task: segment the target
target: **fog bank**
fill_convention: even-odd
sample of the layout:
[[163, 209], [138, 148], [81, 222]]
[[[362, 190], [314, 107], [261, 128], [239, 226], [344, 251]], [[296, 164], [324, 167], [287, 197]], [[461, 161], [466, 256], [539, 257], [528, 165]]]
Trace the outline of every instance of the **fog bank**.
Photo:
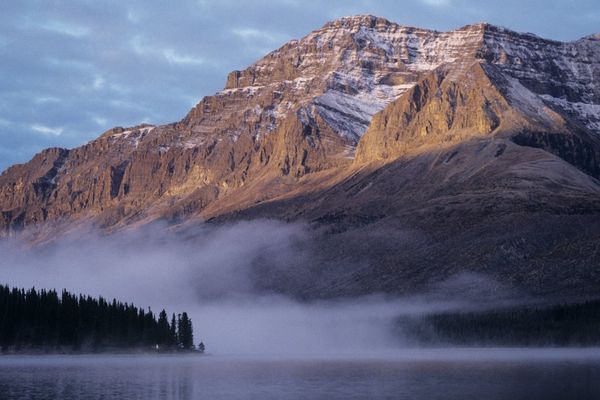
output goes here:
[[[401, 315], [459, 309], [473, 306], [473, 296], [479, 296], [489, 283], [482, 277], [462, 276], [443, 283], [437, 292], [410, 298], [392, 298], [374, 295], [360, 298], [323, 301], [301, 302], [282, 295], [257, 291], [254, 282], [255, 264], [265, 259], [283, 269], [293, 260], [311, 262], [311, 256], [299, 244], [310, 239], [310, 231], [305, 225], [262, 220], [215, 227], [204, 225], [182, 234], [170, 233], [163, 225], [106, 236], [79, 232], [42, 248], [32, 248], [17, 240], [0, 242], [0, 283], [20, 287], [52, 288], [130, 302], [142, 307], [150, 306], [156, 314], [164, 307], [169, 312], [188, 311], [194, 323], [196, 343], [203, 340], [214, 354], [366, 354], [390, 351], [405, 345], [392, 330], [395, 317]], [[471, 294], [471, 286], [477, 289]]]

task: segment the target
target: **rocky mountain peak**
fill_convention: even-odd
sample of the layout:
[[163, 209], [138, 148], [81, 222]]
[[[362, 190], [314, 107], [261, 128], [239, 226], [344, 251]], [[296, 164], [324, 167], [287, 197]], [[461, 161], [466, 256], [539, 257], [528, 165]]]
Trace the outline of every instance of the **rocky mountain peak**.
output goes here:
[[213, 215], [224, 211], [216, 205], [234, 193], [243, 193], [230, 204], [261, 202], [281, 193], [264, 182], [287, 182], [326, 171], [340, 173], [378, 161], [389, 162], [421, 146], [428, 148], [496, 136], [513, 137], [520, 134], [520, 143], [547, 149], [595, 177], [597, 171], [595, 143], [600, 137], [600, 88], [595, 79], [600, 73], [600, 49], [598, 37], [567, 43], [549, 40], [485, 23], [477, 23], [446, 32], [404, 26], [369, 14], [335, 19], [298, 40], [292, 40], [241, 71], [230, 72], [224, 89], [201, 100], [182, 121], [161, 126], [143, 125], [111, 129], [90, 143], [65, 153], [46, 153], [0, 177], [0, 209], [5, 227], [25, 225], [41, 220], [90, 213], [107, 225], [128, 224], [130, 219], [183, 218], [203, 212]]
[[599, 41], [600, 41], [600, 33], [596, 33], [584, 37], [579, 40]]
[[391, 26], [396, 26], [399, 25], [384, 18], [366, 14], [359, 15], [345, 16], [328, 22], [319, 30], [346, 28], [344, 29], [356, 30], [362, 27], [386, 29]]

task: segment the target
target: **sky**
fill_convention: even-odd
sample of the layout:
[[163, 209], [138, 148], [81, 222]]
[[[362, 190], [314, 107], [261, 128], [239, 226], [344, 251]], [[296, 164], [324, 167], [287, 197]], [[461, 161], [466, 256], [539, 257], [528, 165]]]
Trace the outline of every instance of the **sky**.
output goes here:
[[0, 171], [15, 163], [25, 162], [42, 149], [48, 147], [74, 147], [85, 143], [114, 126], [130, 126], [142, 123], [162, 124], [179, 120], [203, 97], [223, 88], [228, 71], [242, 69], [289, 40], [302, 37], [330, 20], [346, 15], [367, 14], [381, 16], [400, 24], [442, 30], [452, 29], [472, 23], [484, 21], [558, 40], [573, 40], [600, 31], [600, 2], [596, 0], [332, 0], [185, 0], [171, 1], [145, 0], [18, 0], [0, 0]]

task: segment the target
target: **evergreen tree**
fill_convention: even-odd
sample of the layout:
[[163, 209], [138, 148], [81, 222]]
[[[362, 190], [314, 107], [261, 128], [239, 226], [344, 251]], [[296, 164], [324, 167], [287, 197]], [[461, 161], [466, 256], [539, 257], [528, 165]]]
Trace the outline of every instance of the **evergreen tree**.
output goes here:
[[431, 314], [415, 317], [403, 317], [398, 320], [399, 326], [405, 336], [411, 337], [424, 344], [449, 345], [520, 346], [591, 346], [600, 344], [600, 301], [596, 300], [582, 303], [535, 307], [527, 306], [519, 306], [494, 310], [451, 312]]
[[192, 322], [189, 318], [186, 312], [183, 312], [178, 319], [178, 331], [179, 347], [184, 349], [189, 350], [193, 349], [193, 331]]
[[[172, 348], [178, 345], [177, 326], [174, 313], [172, 321], [169, 325], [166, 311], [162, 310], [157, 319], [150, 309], [146, 311], [133, 305], [119, 302], [115, 299], [110, 302], [101, 297], [96, 299], [89, 296], [75, 295], [65, 290], [59, 295], [55, 290], [19, 289], [0, 285], [0, 350], [5, 351], [38, 350], [51, 351], [100, 351], [112, 349], [151, 348], [158, 343], [166, 348]], [[191, 334], [191, 322], [184, 312], [180, 322], [182, 334], [182, 347], [187, 348]]]
[[203, 342], [200, 342], [198, 346], [198, 350], [200, 353], [204, 353], [205, 351], [205, 346]]
[[172, 346], [176, 346], [178, 345], [177, 328], [175, 313], [172, 314], [171, 324], [170, 329], [171, 327], [171, 333], [170, 337], [171, 343]]
[[157, 344], [164, 346], [168, 346], [172, 344], [171, 337], [171, 331], [168, 320], [166, 311], [163, 309], [159, 315], [157, 327]]

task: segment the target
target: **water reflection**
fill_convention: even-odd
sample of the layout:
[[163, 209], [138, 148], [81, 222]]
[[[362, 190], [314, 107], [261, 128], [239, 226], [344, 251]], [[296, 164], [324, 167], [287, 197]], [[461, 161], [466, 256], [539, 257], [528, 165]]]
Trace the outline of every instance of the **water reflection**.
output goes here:
[[415, 399], [463, 399], [467, 398], [496, 399], [571, 399], [600, 398], [600, 359], [583, 357], [489, 358], [458, 357], [435, 360], [429, 357], [411, 359], [313, 359], [285, 360], [267, 359], [259, 360], [221, 357], [121, 356], [48, 356], [44, 357], [0, 357], [0, 399], [212, 399], [378, 399], [404, 398]]

